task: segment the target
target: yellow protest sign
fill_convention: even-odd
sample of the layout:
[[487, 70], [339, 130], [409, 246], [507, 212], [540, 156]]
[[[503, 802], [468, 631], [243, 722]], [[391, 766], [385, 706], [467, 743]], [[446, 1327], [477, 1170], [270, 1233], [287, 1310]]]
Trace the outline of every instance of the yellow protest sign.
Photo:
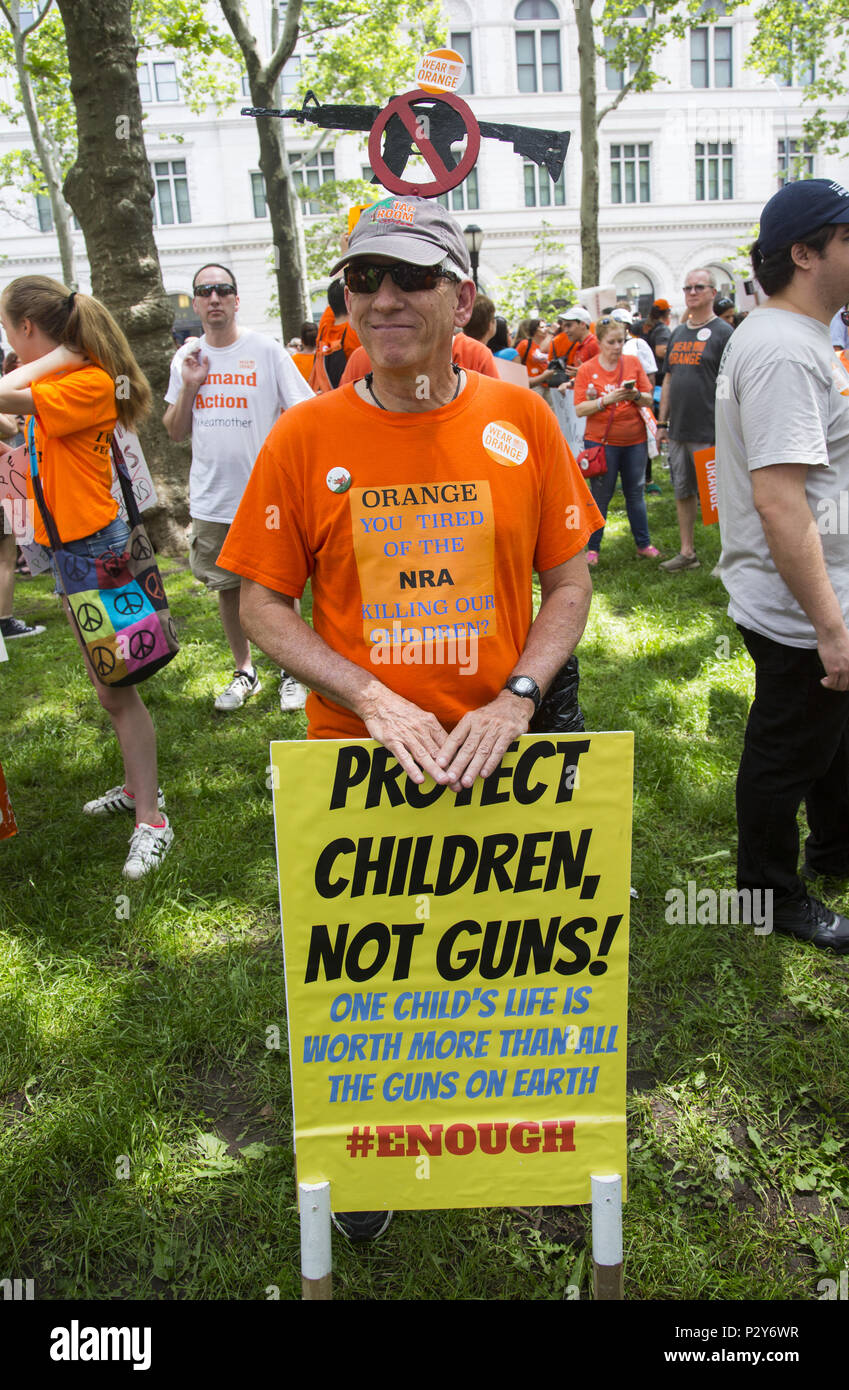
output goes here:
[[625, 1173], [625, 1081], [633, 734], [528, 735], [512, 744], [494, 775], [457, 794], [428, 780], [420, 788], [409, 780], [386, 749], [376, 743], [321, 741], [271, 744], [299, 1183], [329, 1181], [336, 1211], [589, 1202], [591, 1173]]

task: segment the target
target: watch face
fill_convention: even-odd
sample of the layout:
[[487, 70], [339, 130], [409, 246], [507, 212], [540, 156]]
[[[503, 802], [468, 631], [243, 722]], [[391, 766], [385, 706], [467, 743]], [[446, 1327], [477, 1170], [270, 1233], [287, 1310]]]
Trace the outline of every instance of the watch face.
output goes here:
[[516, 677], [511, 680], [510, 684], [513, 691], [521, 696], [531, 697], [535, 689], [535, 683], [530, 677]]

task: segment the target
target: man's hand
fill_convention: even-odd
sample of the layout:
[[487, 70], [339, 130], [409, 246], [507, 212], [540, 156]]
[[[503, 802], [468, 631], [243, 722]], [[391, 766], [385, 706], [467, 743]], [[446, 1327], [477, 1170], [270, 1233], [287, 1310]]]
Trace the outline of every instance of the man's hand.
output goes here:
[[412, 781], [421, 785], [425, 772], [441, 785], [447, 784], [448, 778], [443, 766], [437, 761], [437, 756], [447, 736], [446, 731], [433, 714], [426, 712], [385, 686], [375, 683], [364, 698], [359, 711], [371, 737], [377, 740], [394, 755]]
[[205, 382], [209, 371], [210, 359], [206, 356], [201, 357], [200, 346], [185, 355], [182, 363], [181, 374], [184, 385], [196, 393]]
[[502, 690], [495, 699], [488, 704], [466, 714], [446, 738], [436, 760], [444, 772], [443, 779], [455, 793], [471, 785], [477, 776], [486, 777], [498, 766], [511, 742], [527, 732], [535, 710], [532, 699], [520, 697], [507, 690]]
[[849, 633], [844, 626], [842, 631], [826, 638], [820, 638], [818, 642], [818, 653], [826, 673], [820, 682], [822, 686], [830, 690], [841, 691], [849, 690]]

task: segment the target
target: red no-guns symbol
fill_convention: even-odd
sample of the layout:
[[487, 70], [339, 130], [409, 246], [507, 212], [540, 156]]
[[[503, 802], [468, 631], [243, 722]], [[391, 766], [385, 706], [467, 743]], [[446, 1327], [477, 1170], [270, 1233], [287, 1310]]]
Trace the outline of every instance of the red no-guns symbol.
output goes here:
[[[480, 148], [480, 130], [472, 111], [463, 100], [451, 94], [443, 93], [437, 97], [422, 90], [416, 90], [395, 98], [379, 115], [370, 131], [368, 149], [370, 166], [381, 184], [393, 193], [429, 197], [444, 193], [458, 185], [474, 167]], [[435, 177], [431, 183], [404, 181], [391, 171], [381, 153], [381, 138], [392, 116], [398, 116]], [[437, 106], [441, 103], [449, 106], [458, 114], [466, 136], [466, 149], [457, 166], [450, 170], [426, 133], [428, 124], [413, 108], [420, 105]]]

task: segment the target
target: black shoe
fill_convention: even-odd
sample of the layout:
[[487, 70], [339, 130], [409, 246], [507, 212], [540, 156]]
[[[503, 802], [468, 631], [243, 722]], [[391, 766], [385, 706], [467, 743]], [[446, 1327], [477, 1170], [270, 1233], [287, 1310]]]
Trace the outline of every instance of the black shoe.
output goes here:
[[787, 904], [774, 914], [773, 927], [776, 932], [789, 935], [801, 941], [806, 941], [821, 949], [831, 950], [840, 954], [849, 953], [849, 918], [826, 907], [815, 898], [809, 896], [801, 902]]
[[378, 1211], [347, 1212], [331, 1212], [332, 1224], [351, 1241], [358, 1242], [376, 1239], [385, 1233], [392, 1219], [394, 1213], [390, 1210]]
[[30, 625], [15, 617], [0, 618], [0, 633], [6, 641], [17, 638], [34, 636], [44, 632], [45, 628], [41, 625]]

